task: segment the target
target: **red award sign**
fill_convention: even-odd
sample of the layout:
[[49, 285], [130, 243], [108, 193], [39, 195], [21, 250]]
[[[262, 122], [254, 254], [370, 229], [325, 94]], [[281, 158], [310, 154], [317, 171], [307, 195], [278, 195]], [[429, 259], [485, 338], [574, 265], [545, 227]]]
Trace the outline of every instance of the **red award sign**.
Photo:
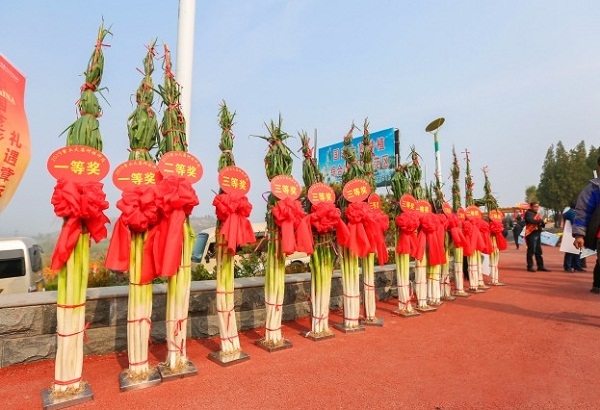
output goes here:
[[122, 191], [139, 187], [152, 185], [156, 185], [162, 178], [157, 166], [154, 162], [143, 160], [131, 160], [121, 164], [113, 171], [112, 179], [115, 186]]
[[482, 218], [482, 213], [479, 207], [475, 206], [476, 205], [471, 205], [466, 208], [466, 217], [471, 218]]
[[225, 193], [232, 194], [236, 193], [237, 194], [245, 195], [249, 192], [251, 184], [248, 174], [242, 169], [236, 166], [226, 166], [218, 173], [218, 182], [220, 187]]
[[502, 211], [497, 210], [493, 210], [489, 212], [489, 219], [491, 220], [502, 221], [504, 215], [502, 212]]
[[90, 147], [79, 145], [71, 145], [57, 150], [52, 153], [48, 159], [47, 164], [47, 168], [50, 174], [57, 180], [63, 178], [69, 180], [80, 182], [99, 182], [108, 174], [110, 166], [107, 158], [102, 152]]
[[461, 207], [457, 210], [457, 215], [459, 219], [463, 221], [466, 220], [466, 214], [465, 210]]
[[357, 202], [361, 202], [368, 198], [368, 197], [371, 192], [371, 188], [368, 182], [361, 178], [355, 178], [348, 182], [343, 188], [343, 195], [345, 199], [352, 203]]
[[311, 204], [315, 205], [319, 203], [335, 203], [335, 193], [332, 188], [328, 185], [324, 183], [314, 183], [308, 190], [308, 198]]
[[182, 151], [170, 151], [161, 156], [158, 166], [159, 170], [163, 177], [172, 176], [176, 176], [186, 178], [192, 185], [201, 179], [203, 172], [202, 166], [198, 159], [186, 152]]
[[428, 201], [424, 200], [417, 200], [415, 209], [418, 211], [422, 213], [431, 213], [432, 209], [431, 205]]
[[410, 194], [403, 194], [400, 199], [399, 204], [402, 211], [414, 211], [416, 208], [416, 199]]
[[381, 199], [379, 195], [375, 193], [374, 193], [370, 195], [369, 196], [367, 201], [371, 208], [374, 209], [381, 209], [382, 207], [381, 203]]
[[451, 205], [446, 202], [444, 202], [442, 206], [442, 210], [445, 215], [449, 215], [452, 214], [453, 211]]
[[270, 183], [271, 191], [276, 198], [281, 199], [289, 198], [293, 200], [297, 199], [300, 195], [301, 189], [299, 184], [293, 177], [286, 175], [278, 175], [273, 178]]

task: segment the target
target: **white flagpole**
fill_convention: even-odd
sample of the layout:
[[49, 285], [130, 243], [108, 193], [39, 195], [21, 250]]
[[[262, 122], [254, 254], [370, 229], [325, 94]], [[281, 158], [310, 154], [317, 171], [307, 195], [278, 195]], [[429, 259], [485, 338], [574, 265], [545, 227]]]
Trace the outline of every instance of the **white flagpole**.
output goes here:
[[179, 0], [178, 29], [177, 49], [175, 71], [175, 78], [182, 87], [180, 100], [184, 117], [186, 121], [186, 133], [188, 145], [190, 141], [191, 108], [193, 55], [194, 41], [195, 11], [195, 0]]

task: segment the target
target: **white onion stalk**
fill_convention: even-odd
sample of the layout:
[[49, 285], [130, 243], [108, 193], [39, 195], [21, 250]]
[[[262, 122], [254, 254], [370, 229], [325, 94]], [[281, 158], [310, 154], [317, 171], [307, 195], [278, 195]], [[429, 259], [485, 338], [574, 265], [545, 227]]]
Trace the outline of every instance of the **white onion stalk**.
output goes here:
[[484, 289], [488, 288], [484, 281], [483, 275], [482, 262], [482, 252], [478, 251], [477, 263], [478, 277], [477, 275], [478, 281], [478, 288]]
[[468, 263], [469, 288], [469, 290], [474, 291], [478, 291], [479, 271], [479, 265], [480, 265], [479, 261], [480, 255], [479, 256], [480, 251], [473, 250], [472, 254], [467, 257]]
[[343, 246], [340, 246], [342, 281], [343, 295], [344, 317], [344, 327], [348, 329], [359, 328], [360, 303], [359, 270], [358, 257], [352, 250]]
[[365, 320], [369, 322], [377, 321], [376, 312], [376, 300], [375, 277], [374, 273], [375, 259], [375, 254], [370, 252], [367, 256], [361, 259], [362, 272], [364, 285], [364, 298]]
[[52, 393], [59, 396], [78, 394], [83, 387], [82, 379], [83, 357], [83, 348], [85, 325], [85, 307], [89, 268], [89, 249], [90, 237], [89, 233], [81, 233], [76, 245], [67, 262], [61, 269], [58, 275], [57, 302], [57, 350], [55, 364], [55, 381]]
[[428, 304], [434, 306], [438, 306], [441, 304], [440, 295], [440, 285], [441, 269], [441, 265], [428, 265], [427, 268], [427, 300]]
[[311, 330], [308, 335], [314, 337], [319, 337], [328, 336], [333, 333], [329, 327], [329, 312], [332, 276], [334, 264], [334, 251], [331, 245], [333, 238], [333, 234], [329, 233], [327, 234], [321, 234], [316, 237], [316, 242], [313, 253], [310, 258], [311, 280], [311, 305], [312, 311]]
[[[445, 243], [445, 251], [446, 261], [441, 267], [441, 299], [451, 298], [451, 292], [450, 269], [450, 244], [448, 240], [446, 240]], [[448, 238], [448, 233], [446, 233], [446, 239]]]
[[[408, 313], [413, 312], [413, 307], [411, 301], [412, 294], [410, 280], [410, 255], [403, 253], [401, 254], [395, 253], [396, 273], [397, 277], [398, 295], [398, 310], [400, 314], [404, 312]], [[396, 235], [396, 243], [398, 240], [398, 235]]]
[[265, 269], [265, 290], [266, 320], [264, 345], [268, 347], [276, 347], [284, 344], [284, 340], [281, 329], [282, 321], [282, 313], [285, 285], [285, 255], [282, 250], [279, 228], [270, 220], [268, 226], [268, 240], [267, 259]]
[[189, 360], [186, 353], [187, 323], [191, 282], [191, 267], [190, 263], [194, 234], [189, 222], [189, 218], [187, 216], [183, 227], [183, 245], [181, 261], [176, 274], [168, 278], [167, 292], [166, 321], [166, 335], [168, 343], [168, 351], [166, 360], [166, 364], [173, 373], [179, 373], [186, 368]]
[[499, 261], [499, 255], [500, 253], [498, 248], [497, 243], [496, 237], [492, 235], [491, 239], [493, 247], [493, 252], [489, 255], [490, 259], [490, 273], [491, 283], [495, 285], [499, 283], [499, 271], [498, 267]]
[[465, 294], [464, 287], [464, 280], [463, 263], [464, 249], [461, 247], [457, 248], [454, 248], [454, 258], [453, 262], [454, 270], [455, 292], [457, 294]]
[[415, 291], [417, 299], [417, 308], [427, 308], [427, 257], [424, 253], [421, 260], [415, 260]]
[[224, 236], [218, 232], [216, 244], [217, 248], [216, 262], [217, 282], [216, 297], [217, 315], [219, 319], [219, 327], [221, 343], [221, 353], [226, 355], [235, 353], [241, 350], [234, 307], [234, 265], [233, 254], [227, 246], [226, 240]]
[[148, 343], [150, 335], [152, 303], [152, 283], [145, 284], [141, 284], [143, 252], [144, 244], [146, 233], [132, 233], [130, 257], [130, 276], [127, 325], [128, 345], [129, 377], [133, 379], [143, 379], [147, 377], [150, 371], [148, 364]]

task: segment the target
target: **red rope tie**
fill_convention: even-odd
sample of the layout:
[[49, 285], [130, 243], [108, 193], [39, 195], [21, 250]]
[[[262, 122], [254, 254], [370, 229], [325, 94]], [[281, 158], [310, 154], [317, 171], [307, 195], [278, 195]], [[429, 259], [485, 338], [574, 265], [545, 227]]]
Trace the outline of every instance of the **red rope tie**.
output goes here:
[[236, 335], [227, 337], [220, 337], [220, 340], [222, 341], [226, 341], [233, 342], [231, 341], [239, 338], [239, 336], [237, 334]]
[[279, 304], [275, 303], [275, 304], [267, 302], [266, 300], [265, 303], [265, 304], [270, 306], [274, 306], [276, 307], [276, 311], [279, 311], [280, 309], [283, 305], [284, 304]]
[[359, 317], [353, 318], [345, 317], [344, 315], [344, 319], [345, 321], [348, 320], [348, 321], [353, 320], [357, 321], [361, 318]]
[[133, 363], [131, 362], [130, 361], [129, 366], [134, 366], [147, 364], [148, 362], [147, 358], [146, 360], [139, 362], [135, 362]]
[[176, 319], [166, 320], [166, 322], [175, 322], [175, 327], [174, 336], [176, 337], [182, 329], [182, 323], [186, 321], [187, 321], [187, 316], [186, 318], [180, 319]]
[[325, 315], [318, 317], [319, 316], [315, 316], [311, 314], [311, 316], [313, 319], [317, 319], [316, 325], [317, 323], [318, 325], [321, 321], [326, 319], [327, 317], [327, 315], [323, 314]]
[[221, 310], [217, 309], [217, 312], [220, 313], [228, 313], [227, 318], [227, 322], [226, 331], [229, 331], [230, 323], [232, 315], [233, 310], [234, 312], [234, 307], [230, 308], [232, 309], [226, 310]]
[[58, 304], [57, 302], [57, 308], [69, 309], [73, 309], [87, 305], [86, 304], [86, 302], [81, 303], [76, 305], [70, 305]]
[[127, 320], [127, 323], [144, 322], [148, 323], [149, 327], [149, 333], [148, 340], [151, 345], [152, 343], [152, 341], [150, 333], [151, 333], [152, 325], [151, 319], [146, 317], [147, 318], [143, 318], [132, 320]]
[[183, 346], [184, 340], [181, 341], [180, 346], [179, 346], [173, 341], [169, 339], [168, 342], [170, 344], [175, 346], [177, 348], [175, 349], [168, 349], [169, 352], [179, 352], [182, 356], [183, 354]]
[[68, 385], [82, 381], [83, 378], [81, 377], [78, 378], [66, 381], [62, 381], [54, 380], [54, 384], [60, 386], [64, 386]]
[[186, 264], [188, 265], [180, 265], [179, 268], [190, 268], [191, 266], [191, 264]]
[[371, 289], [375, 289], [376, 288], [375, 285], [371, 285], [365, 282], [363, 282], [364, 286]]
[[344, 293], [342, 293], [344, 297], [351, 298], [358, 298], [361, 296], [359, 295], [351, 296]]
[[83, 333], [85, 343], [89, 343], [89, 339], [87, 336], [86, 332], [89, 327], [90, 323], [86, 323], [83, 329], [77, 332], [70, 334], [63, 334], [56, 332], [57, 336], [62, 337], [69, 337], [77, 335], [81, 333]]
[[221, 291], [217, 290], [216, 293], [217, 294], [234, 294], [234, 291]]
[[144, 286], [152, 284], [150, 283], [143, 284], [141, 283], [129, 282], [129, 285], [136, 286]]
[[272, 329], [265, 327], [265, 329], [269, 331], [274, 331], [272, 332], [276, 331], [281, 330], [282, 327], [281, 326], [278, 328]]

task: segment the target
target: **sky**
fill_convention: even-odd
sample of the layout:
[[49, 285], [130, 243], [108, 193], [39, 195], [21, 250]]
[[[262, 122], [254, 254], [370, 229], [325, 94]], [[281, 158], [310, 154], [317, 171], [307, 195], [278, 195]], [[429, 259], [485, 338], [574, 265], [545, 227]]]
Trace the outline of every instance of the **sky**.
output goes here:
[[[583, 140], [588, 148], [600, 144], [593, 136], [600, 127], [600, 53], [596, 52], [600, 41], [600, 1], [508, 0], [504, 2], [423, 0], [342, 1], [296, 0], [211, 1], [197, 0], [188, 138], [189, 150], [204, 166], [204, 176], [194, 187], [201, 203], [193, 210], [192, 216], [214, 215], [213, 199], [217, 188], [217, 165], [219, 137], [218, 112], [222, 100], [236, 113], [234, 154], [237, 164], [251, 176], [252, 221], [264, 221], [265, 203], [262, 196], [269, 188], [263, 164], [267, 143], [253, 136], [267, 134], [265, 124], [282, 116], [284, 132], [296, 137], [301, 130], [316, 135], [320, 147], [340, 142], [354, 121], [360, 128], [367, 118], [370, 132], [394, 127], [400, 130], [400, 158], [404, 163], [412, 145], [422, 157], [426, 180], [434, 179], [435, 161], [433, 136], [424, 129], [434, 118], [445, 117], [445, 123], [438, 131], [445, 194], [450, 198], [452, 151], [470, 151], [475, 197], [483, 196], [483, 167], [487, 167], [492, 189], [501, 206], [511, 206], [523, 201], [527, 186], [537, 185], [547, 149], [561, 140], [567, 150]], [[0, 235], [34, 235], [59, 231], [62, 223], [49, 203], [56, 183], [45, 168], [49, 154], [65, 145], [65, 135], [59, 136], [77, 117], [76, 103], [101, 20], [112, 29], [105, 42], [104, 96], [100, 126], [104, 149], [113, 169], [128, 158], [127, 118], [133, 110], [146, 45], [156, 38], [161, 52], [163, 44], [168, 44], [175, 64], [177, 56], [178, 1], [105, 0], [100, 2], [23, 0], [4, 4], [0, 13], [0, 50], [27, 78], [25, 101], [32, 145], [31, 161], [13, 199], [0, 215]], [[104, 189], [111, 205], [105, 214], [114, 219], [120, 214], [115, 205], [121, 195], [107, 176]], [[162, 83], [162, 60], [155, 61], [154, 83]], [[294, 177], [301, 182], [301, 156], [294, 158]], [[301, 147], [298, 137], [288, 142], [294, 153]], [[158, 95], [154, 107], [162, 119]], [[460, 154], [461, 171], [464, 178], [464, 158]]]

